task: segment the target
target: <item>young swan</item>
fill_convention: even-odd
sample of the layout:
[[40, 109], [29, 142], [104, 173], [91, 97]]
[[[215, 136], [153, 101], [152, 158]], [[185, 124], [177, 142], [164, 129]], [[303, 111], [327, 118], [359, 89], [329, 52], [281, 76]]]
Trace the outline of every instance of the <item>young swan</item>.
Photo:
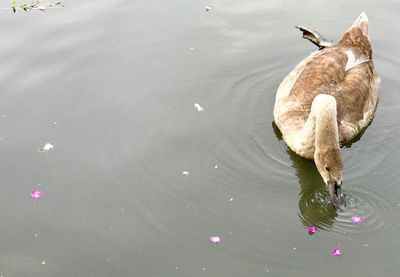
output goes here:
[[326, 43], [318, 32], [300, 26], [303, 36], [319, 46], [320, 50], [313, 53], [303, 60], [284, 78], [277, 91], [274, 109], [274, 121], [280, 130], [287, 145], [297, 154], [305, 158], [314, 159], [316, 166], [328, 189], [332, 202], [336, 208], [342, 209], [342, 199], [341, 190], [343, 170], [343, 161], [340, 148], [340, 144], [350, 141], [366, 127], [373, 117], [378, 101], [378, 91], [379, 79], [376, 74], [372, 58], [372, 49], [368, 33], [368, 19], [366, 13], [361, 13], [350, 28], [345, 32], [337, 43]]

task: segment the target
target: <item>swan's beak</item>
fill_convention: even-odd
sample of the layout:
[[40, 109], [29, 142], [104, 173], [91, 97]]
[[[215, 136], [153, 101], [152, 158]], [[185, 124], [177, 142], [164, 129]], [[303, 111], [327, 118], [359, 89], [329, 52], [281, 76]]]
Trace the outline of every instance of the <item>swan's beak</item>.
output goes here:
[[344, 209], [344, 205], [343, 196], [341, 192], [341, 183], [340, 185], [335, 181], [328, 181], [327, 185], [329, 194], [331, 199], [332, 204], [333, 204], [338, 211], [343, 211]]

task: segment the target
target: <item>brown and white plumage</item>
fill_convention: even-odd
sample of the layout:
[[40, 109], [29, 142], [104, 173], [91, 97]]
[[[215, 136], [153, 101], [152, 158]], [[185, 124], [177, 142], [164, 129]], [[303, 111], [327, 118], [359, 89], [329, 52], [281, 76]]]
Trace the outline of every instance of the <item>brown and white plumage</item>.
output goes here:
[[315, 160], [318, 169], [330, 191], [336, 191], [341, 185], [343, 164], [339, 145], [353, 139], [371, 120], [374, 114], [378, 100], [378, 89], [379, 80], [376, 75], [372, 58], [372, 49], [368, 34], [368, 18], [363, 12], [343, 35], [340, 41], [311, 54], [297, 65], [284, 79], [280, 85], [277, 92], [274, 110], [274, 120], [280, 130], [287, 145], [298, 155]]

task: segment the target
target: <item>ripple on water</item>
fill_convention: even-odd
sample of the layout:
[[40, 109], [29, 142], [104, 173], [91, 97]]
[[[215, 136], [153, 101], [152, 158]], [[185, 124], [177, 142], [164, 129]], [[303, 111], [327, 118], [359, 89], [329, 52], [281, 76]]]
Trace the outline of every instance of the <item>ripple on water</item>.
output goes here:
[[[343, 212], [338, 215], [335, 227], [335, 231], [344, 233], [359, 232], [362, 230], [366, 230], [369, 232], [380, 231], [383, 229], [389, 229], [398, 224], [393, 219], [395, 205], [376, 191], [364, 188], [357, 188], [353, 190], [345, 192], [345, 198], [346, 206]], [[363, 220], [361, 230], [359, 225], [351, 222], [351, 216], [354, 215], [361, 216]]]
[[223, 92], [218, 95], [217, 101], [222, 102], [229, 102], [230, 104], [224, 111], [224, 116], [227, 120], [221, 131], [221, 136], [225, 143], [224, 148], [216, 153], [221, 161], [231, 165], [232, 171], [235, 167], [247, 170], [254, 175], [265, 176], [267, 173], [270, 179], [286, 177], [291, 174], [288, 170], [290, 167], [290, 160], [285, 151], [286, 147], [284, 143], [278, 140], [272, 129], [272, 122], [273, 118], [272, 113], [276, 89], [283, 75], [276, 72], [279, 68], [286, 67], [282, 65], [282, 59], [274, 59], [274, 60], [259, 62], [251, 65], [251, 71], [233, 80], [231, 79]]
[[[323, 189], [307, 193], [303, 193], [299, 202], [299, 208], [300, 212], [299, 216], [302, 222], [306, 226], [316, 225], [321, 229], [343, 234], [352, 233], [357, 233], [361, 231], [365, 231], [372, 232], [395, 227], [398, 223], [393, 220], [394, 209], [397, 208], [395, 204], [386, 199], [376, 191], [363, 188], [356, 188], [350, 191], [344, 191], [345, 206], [344, 211], [337, 213], [330, 202], [328, 193]], [[351, 221], [351, 217], [355, 215], [362, 217], [362, 224], [356, 224]]]

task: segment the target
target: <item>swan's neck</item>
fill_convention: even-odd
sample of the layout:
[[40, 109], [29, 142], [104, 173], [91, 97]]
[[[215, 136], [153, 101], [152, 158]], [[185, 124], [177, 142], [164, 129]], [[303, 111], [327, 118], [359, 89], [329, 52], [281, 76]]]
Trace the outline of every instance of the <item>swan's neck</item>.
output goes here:
[[334, 97], [326, 94], [320, 94], [314, 98], [309, 116], [299, 134], [296, 140], [296, 152], [300, 155], [307, 158], [313, 159], [316, 149], [325, 147], [329, 145], [339, 149], [339, 141], [337, 119], [337, 114], [336, 101]]
[[315, 140], [315, 144], [316, 148], [331, 146], [335, 148], [340, 148], [339, 143], [338, 125], [337, 118], [337, 106], [335, 98], [332, 96], [323, 94], [316, 97], [313, 102], [313, 107], [315, 103], [316, 117], [315, 131], [316, 135]]

